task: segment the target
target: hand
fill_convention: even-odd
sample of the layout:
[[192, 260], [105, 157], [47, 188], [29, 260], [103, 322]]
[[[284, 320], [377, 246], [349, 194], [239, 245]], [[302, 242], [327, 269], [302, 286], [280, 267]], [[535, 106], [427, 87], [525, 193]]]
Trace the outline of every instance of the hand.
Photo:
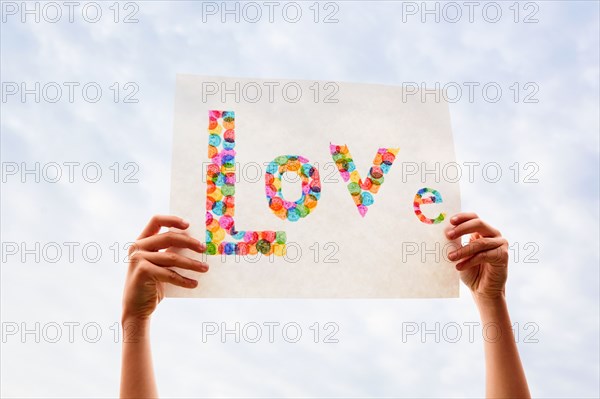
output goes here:
[[123, 320], [146, 321], [164, 296], [164, 284], [168, 283], [186, 288], [194, 288], [199, 284], [196, 280], [184, 277], [175, 271], [168, 268], [174, 266], [199, 272], [205, 272], [209, 269], [207, 264], [175, 253], [170, 251], [171, 248], [187, 248], [199, 253], [205, 251], [205, 245], [193, 238], [181, 233], [169, 232], [158, 234], [161, 227], [173, 227], [184, 230], [190, 225], [177, 216], [156, 216], [151, 218], [149, 223], [129, 251], [129, 265], [123, 298]]
[[448, 258], [452, 261], [460, 261], [456, 265], [456, 269], [460, 271], [461, 280], [470, 288], [476, 300], [497, 299], [504, 298], [505, 288], [505, 283], [507, 279], [508, 253], [508, 242], [502, 237], [500, 232], [483, 221], [474, 213], [459, 213], [451, 218], [450, 222], [454, 227], [446, 232], [448, 238], [453, 239], [459, 238], [466, 234], [471, 234], [469, 243], [448, 254]]

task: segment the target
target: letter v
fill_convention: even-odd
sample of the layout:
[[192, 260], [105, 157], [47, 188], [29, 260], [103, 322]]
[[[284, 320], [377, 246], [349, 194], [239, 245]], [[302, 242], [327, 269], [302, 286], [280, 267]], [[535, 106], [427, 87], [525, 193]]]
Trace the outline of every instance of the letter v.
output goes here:
[[389, 170], [394, 161], [396, 156], [400, 148], [379, 148], [373, 162], [373, 166], [370, 169], [367, 178], [363, 181], [359, 173], [356, 169], [351, 153], [346, 145], [337, 145], [330, 143], [330, 152], [343, 180], [348, 183], [348, 189], [362, 217], [366, 215], [369, 206], [374, 203], [373, 195], [377, 193], [384, 180], [384, 176]]

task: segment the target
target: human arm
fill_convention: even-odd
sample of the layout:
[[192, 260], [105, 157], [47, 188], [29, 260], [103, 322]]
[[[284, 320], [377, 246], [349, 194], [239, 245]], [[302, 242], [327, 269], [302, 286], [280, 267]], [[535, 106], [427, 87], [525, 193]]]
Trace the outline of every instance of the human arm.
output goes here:
[[461, 279], [470, 289], [481, 318], [484, 330], [490, 332], [489, 336], [484, 336], [484, 344], [486, 371], [486, 398], [531, 398], [525, 374], [515, 341], [505, 295], [505, 284], [507, 279], [508, 261], [508, 243], [496, 229], [490, 226], [473, 213], [459, 213], [451, 218], [450, 222], [453, 227], [446, 232], [449, 239], [456, 239], [466, 235], [470, 235], [469, 243], [448, 254], [449, 259], [458, 262], [455, 267], [459, 270]]
[[172, 227], [184, 230], [190, 227], [188, 223], [175, 216], [154, 216], [129, 251], [129, 264], [123, 297], [122, 323], [123, 335], [120, 398], [153, 398], [158, 397], [152, 362], [149, 331], [151, 315], [164, 296], [164, 284], [171, 284], [186, 288], [194, 288], [199, 284], [196, 280], [184, 277], [168, 267], [175, 266], [184, 269], [206, 272], [209, 266], [204, 263], [169, 251], [169, 248], [187, 248], [199, 253], [204, 251], [205, 246], [198, 241], [184, 234], [174, 232], [158, 233], [162, 227]]

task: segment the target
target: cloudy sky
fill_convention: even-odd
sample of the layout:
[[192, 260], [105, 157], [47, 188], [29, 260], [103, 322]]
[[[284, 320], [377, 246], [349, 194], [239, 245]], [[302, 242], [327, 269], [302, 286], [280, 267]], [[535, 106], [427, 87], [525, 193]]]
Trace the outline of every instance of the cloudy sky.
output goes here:
[[[51, 3], [2, 2], [1, 45], [1, 146], [2, 168], [1, 219], [1, 395], [7, 397], [113, 397], [118, 394], [120, 349], [118, 332], [126, 243], [134, 239], [152, 214], [168, 213], [175, 77], [177, 73], [265, 78], [303, 79], [387, 84], [461, 87], [461, 95], [450, 106], [458, 162], [498, 163], [502, 177], [493, 183], [477, 169], [473, 181], [461, 180], [463, 210], [475, 211], [503, 232], [512, 245], [507, 297], [531, 391], [535, 397], [599, 397], [599, 362], [599, 3], [594, 1], [480, 2], [471, 9], [463, 3], [373, 2], [276, 3], [270, 22], [268, 4], [227, 3], [239, 15], [223, 13], [223, 3], [140, 1], [80, 3], [71, 10], [61, 2]], [[460, 300], [164, 300], [153, 319], [153, 353], [160, 393], [165, 396], [302, 397], [481, 397], [484, 392], [482, 326], [467, 327], [479, 320], [468, 291], [462, 287]], [[230, 336], [202, 336], [202, 328], [264, 325], [269, 322], [300, 325], [302, 338], [291, 344], [275, 329], [274, 342], [237, 342]], [[329, 332], [339, 342], [323, 342]], [[483, 87], [501, 88], [499, 96]]]

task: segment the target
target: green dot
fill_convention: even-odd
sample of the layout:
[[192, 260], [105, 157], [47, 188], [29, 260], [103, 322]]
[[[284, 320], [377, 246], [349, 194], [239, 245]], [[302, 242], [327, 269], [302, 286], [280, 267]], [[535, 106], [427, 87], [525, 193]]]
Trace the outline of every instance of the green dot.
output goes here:
[[445, 218], [445, 214], [444, 213], [440, 213], [442, 214], [439, 214], [437, 218], [433, 221], [433, 224], [437, 224], [442, 222]]
[[261, 239], [256, 243], [256, 247], [259, 252], [263, 254], [268, 254], [269, 251], [271, 246], [269, 242], [263, 239]]
[[304, 205], [299, 205], [295, 208], [297, 209], [299, 213], [301, 218], [306, 217], [310, 212], [309, 208]]
[[206, 246], [206, 253], [209, 255], [215, 255], [216, 253], [217, 246], [213, 243], [207, 243]]
[[371, 176], [371, 180], [374, 185], [381, 185], [383, 183], [384, 179], [384, 177], [383, 176], [379, 178], [375, 178]]
[[361, 189], [357, 182], [352, 182], [348, 184], [348, 189], [352, 195], [358, 195], [361, 191]]
[[233, 196], [235, 193], [235, 186], [233, 185], [226, 184], [221, 187], [222, 194], [225, 196]]
[[284, 231], [280, 231], [276, 232], [276, 243], [281, 244], [285, 244], [287, 239], [286, 234]]
[[288, 157], [286, 156], [279, 156], [275, 158], [275, 162], [280, 165], [283, 165], [287, 163], [288, 159]]

